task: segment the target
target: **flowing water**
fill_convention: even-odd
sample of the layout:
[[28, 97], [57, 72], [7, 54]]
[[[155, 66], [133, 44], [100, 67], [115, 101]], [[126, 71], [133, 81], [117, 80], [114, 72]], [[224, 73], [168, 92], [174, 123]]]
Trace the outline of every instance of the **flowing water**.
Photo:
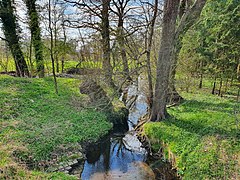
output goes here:
[[86, 160], [83, 166], [83, 170], [81, 174], [81, 179], [86, 180], [116, 180], [114, 179], [131, 180], [135, 179], [139, 180], [156, 179], [153, 171], [146, 162], [148, 153], [142, 146], [141, 142], [138, 139], [133, 127], [136, 125], [139, 118], [147, 113], [147, 108], [146, 97], [144, 93], [143, 89], [141, 89], [141, 83], [143, 84], [142, 88], [145, 83], [141, 82], [141, 78], [139, 78], [137, 83], [129, 86], [128, 88], [127, 107], [129, 107], [129, 115], [128, 119], [129, 131], [125, 132], [116, 132], [104, 138], [98, 143], [88, 147], [88, 150], [86, 154]]

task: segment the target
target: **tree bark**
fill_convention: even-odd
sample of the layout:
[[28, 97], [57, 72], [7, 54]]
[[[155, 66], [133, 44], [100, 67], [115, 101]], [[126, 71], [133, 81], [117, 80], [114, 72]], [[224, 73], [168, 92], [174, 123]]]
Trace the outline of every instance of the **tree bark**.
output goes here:
[[124, 78], [126, 78], [128, 80], [132, 80], [130, 76], [129, 70], [127, 57], [124, 41], [124, 36], [123, 23], [123, 19], [122, 15], [119, 15], [118, 28], [118, 37], [117, 37], [120, 50], [121, 54], [122, 61], [123, 65], [123, 70]]
[[104, 75], [106, 82], [110, 88], [116, 89], [116, 87], [113, 81], [112, 77], [113, 71], [110, 60], [110, 41], [109, 22], [109, 10], [110, 0], [102, 0], [102, 8], [101, 12], [102, 24], [101, 32], [102, 40], [103, 61], [103, 67]]
[[149, 32], [148, 37], [147, 46], [147, 50], [146, 55], [147, 59], [146, 64], [147, 62], [147, 68], [148, 84], [148, 100], [150, 108], [152, 107], [153, 101], [153, 85], [152, 78], [151, 61], [151, 57], [152, 41], [154, 32], [154, 28], [157, 15], [158, 11], [158, 0], [155, 0], [154, 9], [154, 13], [152, 18], [150, 22]]
[[9, 52], [7, 44], [7, 42], [5, 42], [5, 47], [6, 61], [7, 59], [6, 64], [5, 71], [8, 72], [9, 56]]
[[203, 73], [201, 73], [200, 76], [199, 89], [202, 89], [203, 81]]
[[29, 25], [31, 33], [32, 40], [35, 51], [35, 56], [37, 68], [37, 73], [39, 77], [44, 77], [44, 65], [43, 54], [43, 50], [41, 38], [41, 32], [39, 24], [39, 19], [38, 14], [36, 8], [36, 0], [25, 0], [25, 1], [27, 8], [29, 19], [30, 20]]
[[28, 57], [29, 61], [30, 68], [29, 66], [31, 77], [32, 75], [34, 70], [34, 66], [32, 60], [32, 46], [33, 42], [32, 41], [32, 36], [30, 40], [29, 51], [29, 59]]
[[220, 83], [219, 88], [218, 96], [221, 96], [222, 94], [222, 88], [223, 80], [221, 75], [220, 79]]
[[52, 21], [51, 10], [51, 0], [49, 0], [48, 3], [48, 17], [49, 23], [48, 21], [49, 25], [50, 37], [50, 52], [52, 67], [52, 71], [54, 79], [54, 85], [56, 94], [58, 94], [58, 88], [56, 76], [55, 69], [54, 54], [53, 49], [54, 45], [53, 42], [54, 44], [53, 40], [54, 42], [53, 35]]
[[64, 40], [64, 50], [61, 60], [61, 70], [62, 74], [64, 71], [64, 67], [66, 52], [66, 44], [67, 40], [66, 29], [64, 24], [64, 20], [62, 20], [62, 25]]
[[158, 60], [157, 65], [157, 74], [156, 81], [155, 92], [151, 114], [150, 121], [157, 121], [167, 118], [168, 114], [166, 110], [166, 106], [168, 97], [169, 89], [170, 89], [171, 94], [174, 89], [176, 91], [174, 78], [176, 71], [177, 58], [181, 48], [181, 41], [184, 35], [191, 26], [195, 23], [197, 18], [199, 17], [202, 10], [207, 0], [196, 0], [194, 4], [188, 9], [186, 11], [182, 16], [177, 26], [176, 20], [179, 13], [180, 0], [166, 0], [164, 4], [163, 24], [162, 31], [161, 42]]
[[217, 79], [215, 75], [212, 91], [213, 96], [215, 93], [216, 85], [216, 81]]
[[117, 13], [118, 19], [117, 34], [117, 38], [118, 47], [120, 50], [121, 57], [123, 65], [123, 71], [124, 79], [130, 80], [130, 81], [132, 80], [130, 76], [128, 62], [126, 50], [125, 43], [124, 23], [124, 15], [126, 15], [125, 8], [126, 8], [129, 1], [130, 0], [116, 0], [118, 1], [113, 1], [113, 3], [116, 9], [116, 12], [112, 10], [116, 15]]
[[[54, 34], [53, 32], [54, 36], [54, 59], [56, 63], [56, 72], [59, 73], [59, 63], [58, 54], [58, 50], [59, 46], [58, 48], [57, 32], [57, 24], [56, 17], [54, 17], [54, 29], [53, 27]], [[53, 15], [56, 16], [56, 14]]]
[[176, 22], [180, 0], [166, 0], [164, 4], [163, 21], [161, 41], [158, 60], [157, 63], [157, 75], [156, 79], [155, 92], [151, 114], [150, 120], [153, 121], [158, 121], [162, 119], [165, 119], [168, 115], [166, 108], [169, 79], [170, 72], [171, 68], [171, 55], [173, 50], [174, 44], [174, 39], [176, 27]]
[[23, 77], [25, 76], [29, 77], [29, 71], [25, 60], [19, 43], [19, 37], [17, 33], [17, 30], [16, 17], [14, 14], [14, 8], [13, 8], [11, 0], [4, 0], [0, 1], [0, 18], [2, 22], [3, 27], [2, 28], [6, 39], [10, 50], [13, 56], [15, 63], [16, 70], [17, 76]]
[[203, 83], [203, 60], [201, 60], [200, 65], [200, 76], [199, 89], [202, 89]]

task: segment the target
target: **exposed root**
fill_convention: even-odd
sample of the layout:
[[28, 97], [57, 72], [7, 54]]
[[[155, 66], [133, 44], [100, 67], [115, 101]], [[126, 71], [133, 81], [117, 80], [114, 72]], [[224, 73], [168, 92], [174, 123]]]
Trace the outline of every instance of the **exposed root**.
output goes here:
[[146, 148], [148, 151], [150, 156], [153, 156], [151, 145], [151, 143], [149, 139], [144, 132], [144, 130], [143, 125], [148, 122], [150, 121], [149, 116], [149, 114], [146, 114], [146, 115], [142, 117], [139, 121], [139, 122], [134, 129], [137, 132], [138, 136], [139, 139], [142, 144], [143, 144], [144, 148]]
[[140, 119], [140, 120], [134, 129], [136, 132], [142, 131], [143, 125], [146, 123], [150, 122], [150, 119], [148, 117], [149, 115], [148, 114], [146, 115]]

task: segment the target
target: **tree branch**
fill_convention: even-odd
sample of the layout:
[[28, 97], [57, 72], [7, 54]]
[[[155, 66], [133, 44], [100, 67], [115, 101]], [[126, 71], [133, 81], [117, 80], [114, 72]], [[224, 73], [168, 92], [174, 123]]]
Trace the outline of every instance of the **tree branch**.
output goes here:
[[185, 33], [198, 19], [205, 4], [207, 0], [195, 0], [195, 2], [192, 6], [191, 8], [187, 9], [187, 10], [182, 16], [178, 26], [176, 30], [175, 37], [177, 37], [178, 38], [180, 34]]
[[9, 42], [8, 40], [0, 36], [0, 39], [4, 41]]

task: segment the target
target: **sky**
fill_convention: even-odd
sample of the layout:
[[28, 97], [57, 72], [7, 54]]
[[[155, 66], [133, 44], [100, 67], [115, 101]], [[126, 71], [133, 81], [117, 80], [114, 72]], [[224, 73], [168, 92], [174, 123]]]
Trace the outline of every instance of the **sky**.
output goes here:
[[[16, 16], [17, 14], [18, 23], [20, 27], [21, 31], [21, 35], [20, 33], [21, 38], [25, 39], [29, 39], [30, 37], [30, 33], [27, 21], [27, 9], [23, 1], [21, 0], [15, 0]], [[46, 37], [47, 34], [49, 34], [46, 30], [46, 21], [44, 24], [44, 21], [40, 21], [41, 31], [42, 29], [42, 34], [43, 38]], [[67, 34], [73, 38], [77, 38], [76, 37], [78, 33], [76, 30], [68, 29], [67, 32], [68, 30]], [[68, 7], [67, 11], [66, 11], [68, 14], [77, 12], [76, 11], [76, 7]], [[47, 0], [37, 0], [37, 4], [41, 6], [47, 3], [49, 1]], [[0, 36], [3, 37], [5, 37], [4, 36], [2, 31], [0, 27]], [[46, 16], [47, 14], [43, 15], [45, 14], [41, 13], [42, 16]], [[1, 23], [0, 24], [2, 27]]]
[[[27, 14], [26, 7], [23, 1], [24, 0], [15, 0], [16, 6], [16, 11], [18, 19], [18, 22], [22, 30], [20, 36], [22, 41], [23, 40], [30, 39], [30, 32], [28, 27], [27, 18]], [[45, 20], [41, 19], [40, 23], [42, 32], [42, 37], [45, 38], [49, 37], [48, 26], [48, 22], [46, 18], [48, 15], [47, 6], [41, 11], [44, 11], [40, 13], [41, 17], [45, 17]], [[89, 18], [83, 12], [79, 12], [79, 11], [76, 6], [67, 6], [65, 13], [68, 16], [76, 17], [84, 19]], [[73, 39], [78, 40], [79, 38], [79, 31], [76, 29], [70, 28], [66, 28], [67, 30], [67, 36], [68, 40]], [[140, 6], [136, 2], [138, 1], [131, 1], [131, 3], [129, 3], [129, 7], [139, 7], [139, 10], [134, 9], [134, 10], [129, 11], [129, 15], [135, 14], [139, 13], [137, 11], [141, 10]], [[90, 34], [94, 31], [87, 29], [82, 29], [81, 32], [83, 37], [88, 37], [88, 34]], [[40, 6], [44, 6], [43, 5], [48, 3], [48, 0], [37, 0], [37, 4]], [[58, 25], [60, 29], [61, 27], [61, 22], [58, 22]], [[1, 30], [0, 31], [0, 36], [4, 36]], [[63, 33], [60, 33], [60, 36], [63, 38]], [[146, 0], [146, 2], [151, 2], [154, 0], [150, 0], [148, 1]], [[100, 19], [96, 19], [97, 22]], [[55, 1], [57, 0], [53, 0], [51, 1]], [[80, 43], [79, 46], [81, 46]], [[112, 23], [111, 26], [113, 25]]]

